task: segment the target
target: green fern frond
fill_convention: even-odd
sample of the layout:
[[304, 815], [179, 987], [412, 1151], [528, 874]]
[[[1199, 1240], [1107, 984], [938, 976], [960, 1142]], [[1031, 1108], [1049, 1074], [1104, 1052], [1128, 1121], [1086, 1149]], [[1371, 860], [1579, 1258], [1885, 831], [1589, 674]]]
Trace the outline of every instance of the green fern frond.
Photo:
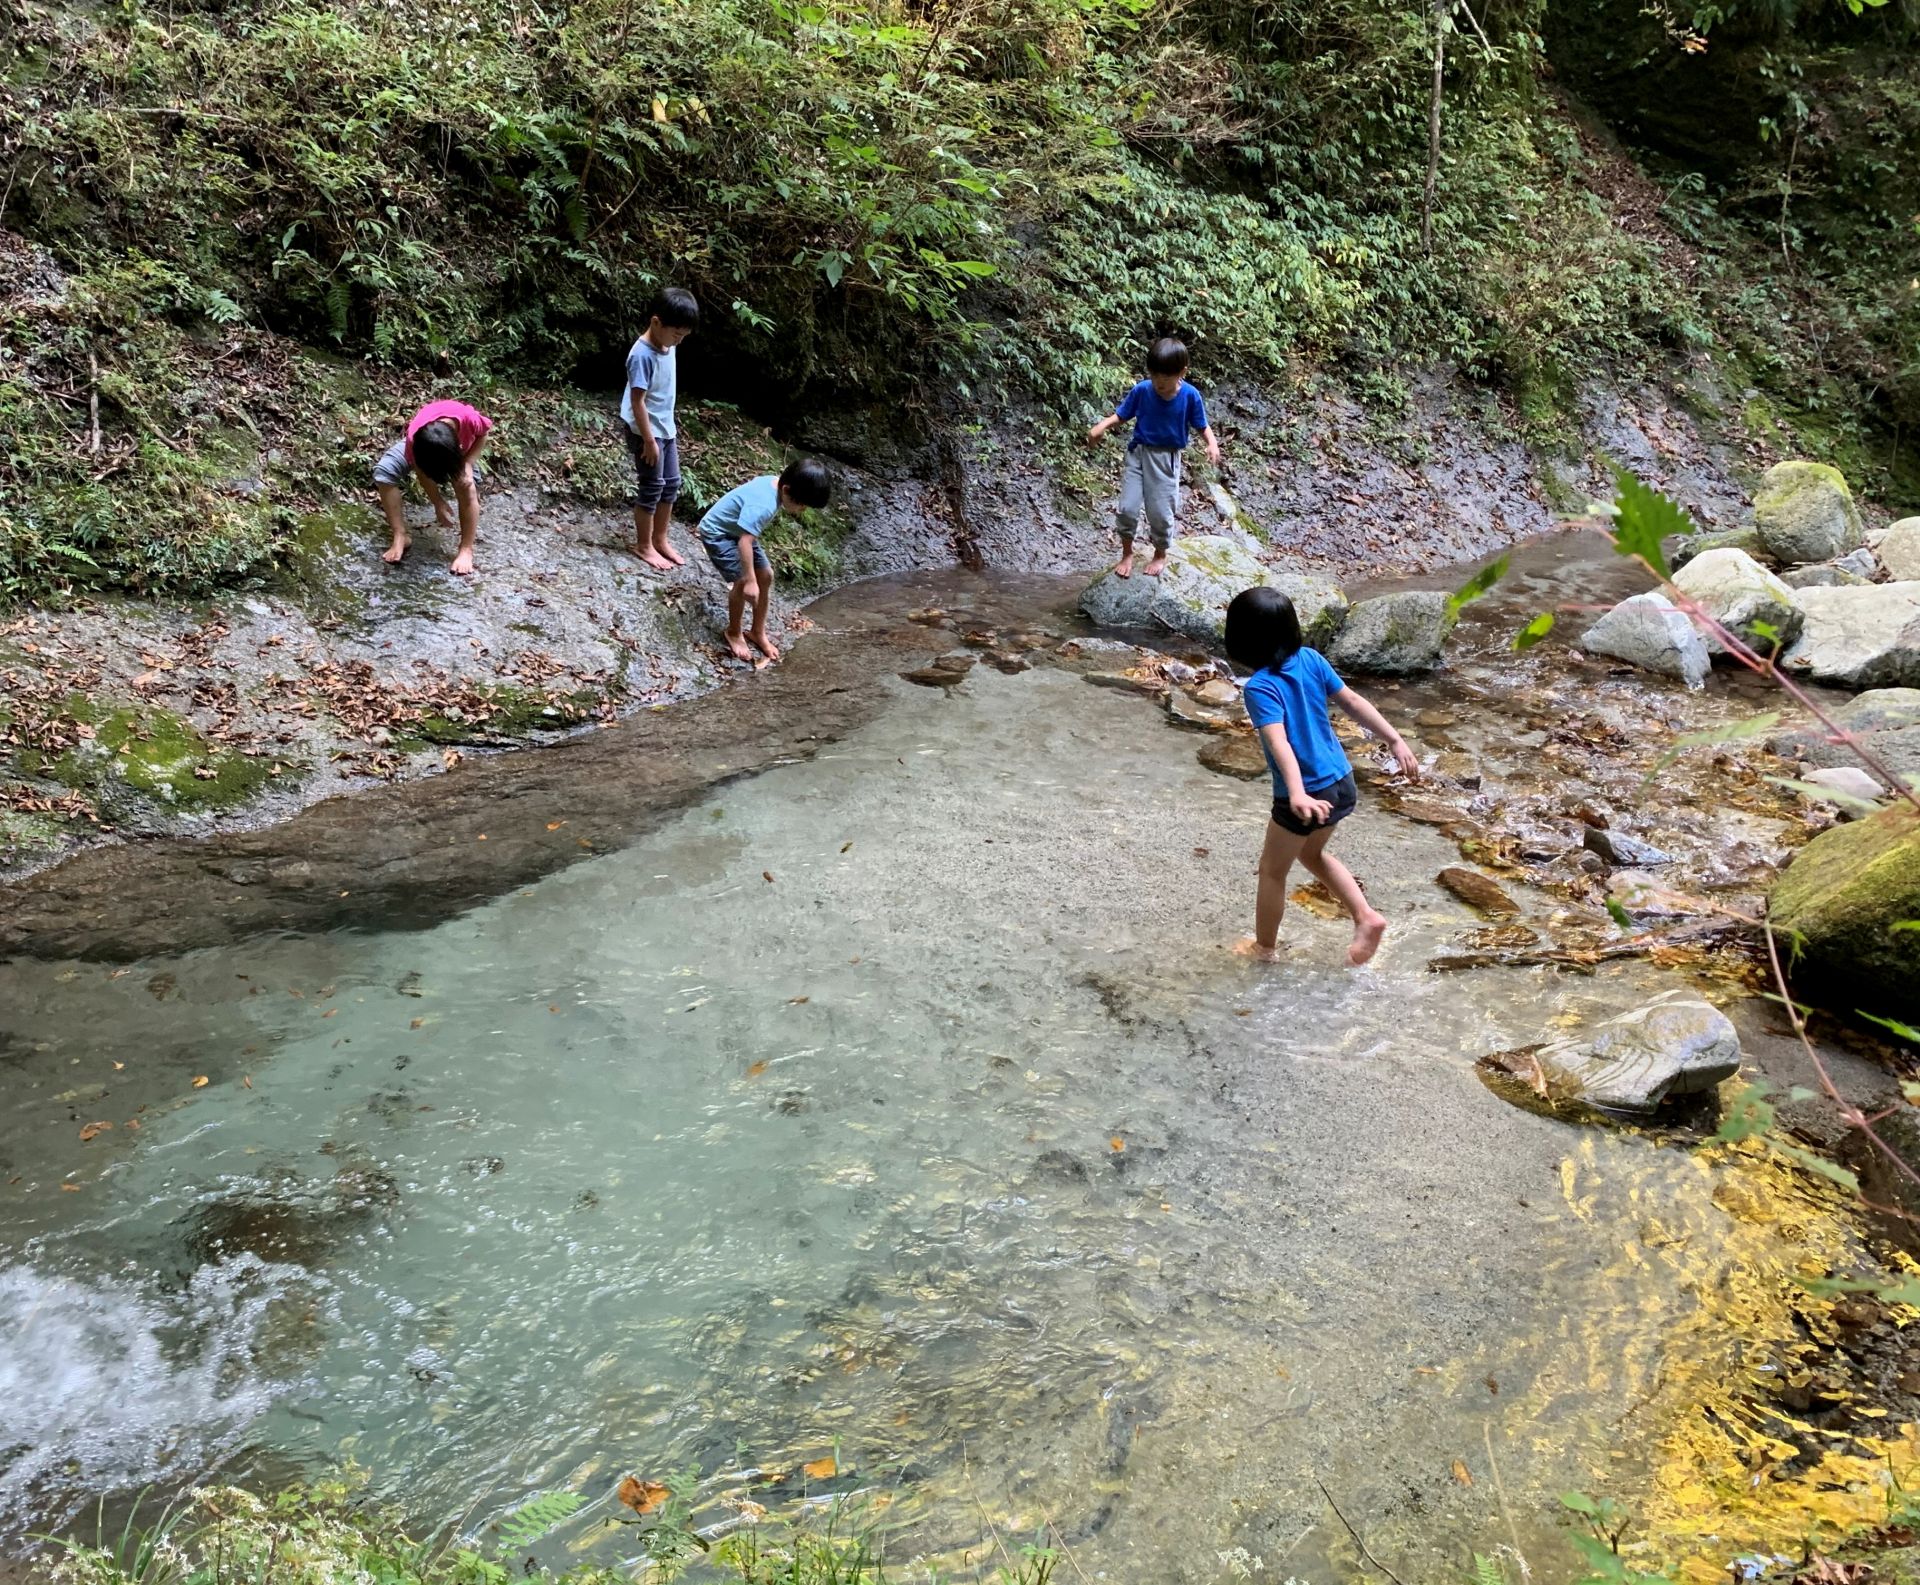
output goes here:
[[517, 1551], [529, 1547], [546, 1536], [581, 1507], [585, 1499], [577, 1492], [562, 1491], [539, 1494], [525, 1502], [501, 1520], [498, 1527], [503, 1549]]

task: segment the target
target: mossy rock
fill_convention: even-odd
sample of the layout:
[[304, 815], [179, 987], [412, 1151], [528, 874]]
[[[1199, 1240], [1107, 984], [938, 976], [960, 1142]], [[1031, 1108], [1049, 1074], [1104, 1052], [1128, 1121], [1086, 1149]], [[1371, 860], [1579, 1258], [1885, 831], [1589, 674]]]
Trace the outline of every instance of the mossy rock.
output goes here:
[[1796, 991], [1847, 1008], [1889, 1015], [1906, 1020], [1920, 1019], [1920, 930], [1895, 928], [1905, 922], [1920, 920], [1920, 814], [1898, 805], [1879, 814], [1828, 830], [1803, 848], [1773, 887], [1769, 914], [1777, 932], [1797, 938], [1798, 964], [1794, 977]]
[[106, 709], [77, 694], [67, 700], [67, 714], [93, 730], [93, 736], [52, 758], [23, 756], [22, 769], [85, 792], [111, 805], [122, 788], [168, 808], [199, 811], [230, 807], [248, 800], [270, 777], [271, 761], [215, 746], [182, 717], [159, 707], [137, 706]]
[[1809, 461], [1787, 461], [1769, 469], [1754, 503], [1756, 533], [1763, 551], [1774, 561], [1787, 565], [1829, 561], [1864, 544], [1864, 525], [1846, 480], [1837, 468]]
[[57, 853], [66, 844], [69, 828], [62, 820], [43, 815], [0, 809], [0, 866], [10, 866]]
[[473, 718], [435, 711], [424, 714], [406, 735], [412, 744], [459, 745], [486, 745], [539, 732], [564, 730], [590, 718], [598, 705], [599, 695], [591, 690], [580, 690], [570, 695], [549, 697], [541, 692], [504, 685], [488, 685], [475, 688], [488, 707], [486, 714]]

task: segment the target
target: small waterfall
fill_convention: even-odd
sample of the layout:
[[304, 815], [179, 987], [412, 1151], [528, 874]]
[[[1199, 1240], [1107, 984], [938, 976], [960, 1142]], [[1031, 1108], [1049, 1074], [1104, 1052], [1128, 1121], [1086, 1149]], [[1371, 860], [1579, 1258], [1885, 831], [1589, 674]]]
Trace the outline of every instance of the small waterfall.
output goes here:
[[18, 1265], [0, 1267], [0, 1537], [63, 1523], [93, 1497], [193, 1476], [232, 1449], [285, 1383], [269, 1381], [256, 1366], [256, 1351], [268, 1309], [276, 1300], [313, 1282], [306, 1270], [245, 1255], [202, 1267], [180, 1294], [162, 1295]]

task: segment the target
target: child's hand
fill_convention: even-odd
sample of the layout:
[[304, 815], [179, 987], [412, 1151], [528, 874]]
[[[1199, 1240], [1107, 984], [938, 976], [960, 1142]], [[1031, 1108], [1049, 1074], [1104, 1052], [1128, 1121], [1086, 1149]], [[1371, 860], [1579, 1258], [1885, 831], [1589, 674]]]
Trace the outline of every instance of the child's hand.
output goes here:
[[1330, 802], [1314, 798], [1303, 792], [1289, 797], [1289, 806], [1296, 818], [1310, 825], [1323, 825], [1332, 815], [1332, 806]]
[[1209, 438], [1207, 445], [1207, 453], [1210, 464], [1217, 468], [1221, 465], [1222, 455], [1220, 446], [1216, 440]]
[[456, 516], [450, 503], [443, 500], [436, 505], [435, 513], [437, 522], [440, 527], [448, 529], [453, 529], [458, 527]]
[[1104, 425], [1099, 422], [1089, 428], [1086, 438], [1086, 443], [1090, 446], [1097, 445], [1106, 431]]
[[642, 455], [643, 460], [649, 468], [657, 467], [659, 462], [659, 448], [656, 436], [649, 434], [643, 437]]
[[1412, 779], [1419, 780], [1421, 774], [1419, 764], [1413, 752], [1403, 738], [1396, 736], [1389, 741], [1388, 746], [1400, 773]]

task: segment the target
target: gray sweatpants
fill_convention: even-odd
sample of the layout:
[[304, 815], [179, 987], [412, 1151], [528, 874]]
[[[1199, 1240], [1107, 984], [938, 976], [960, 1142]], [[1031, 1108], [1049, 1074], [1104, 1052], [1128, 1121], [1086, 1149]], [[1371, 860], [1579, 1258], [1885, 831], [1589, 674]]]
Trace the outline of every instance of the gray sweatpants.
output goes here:
[[1116, 513], [1118, 531], [1121, 537], [1132, 540], [1143, 512], [1156, 550], [1165, 550], [1169, 545], [1180, 510], [1182, 453], [1180, 449], [1139, 446], [1127, 451], [1120, 497]]

